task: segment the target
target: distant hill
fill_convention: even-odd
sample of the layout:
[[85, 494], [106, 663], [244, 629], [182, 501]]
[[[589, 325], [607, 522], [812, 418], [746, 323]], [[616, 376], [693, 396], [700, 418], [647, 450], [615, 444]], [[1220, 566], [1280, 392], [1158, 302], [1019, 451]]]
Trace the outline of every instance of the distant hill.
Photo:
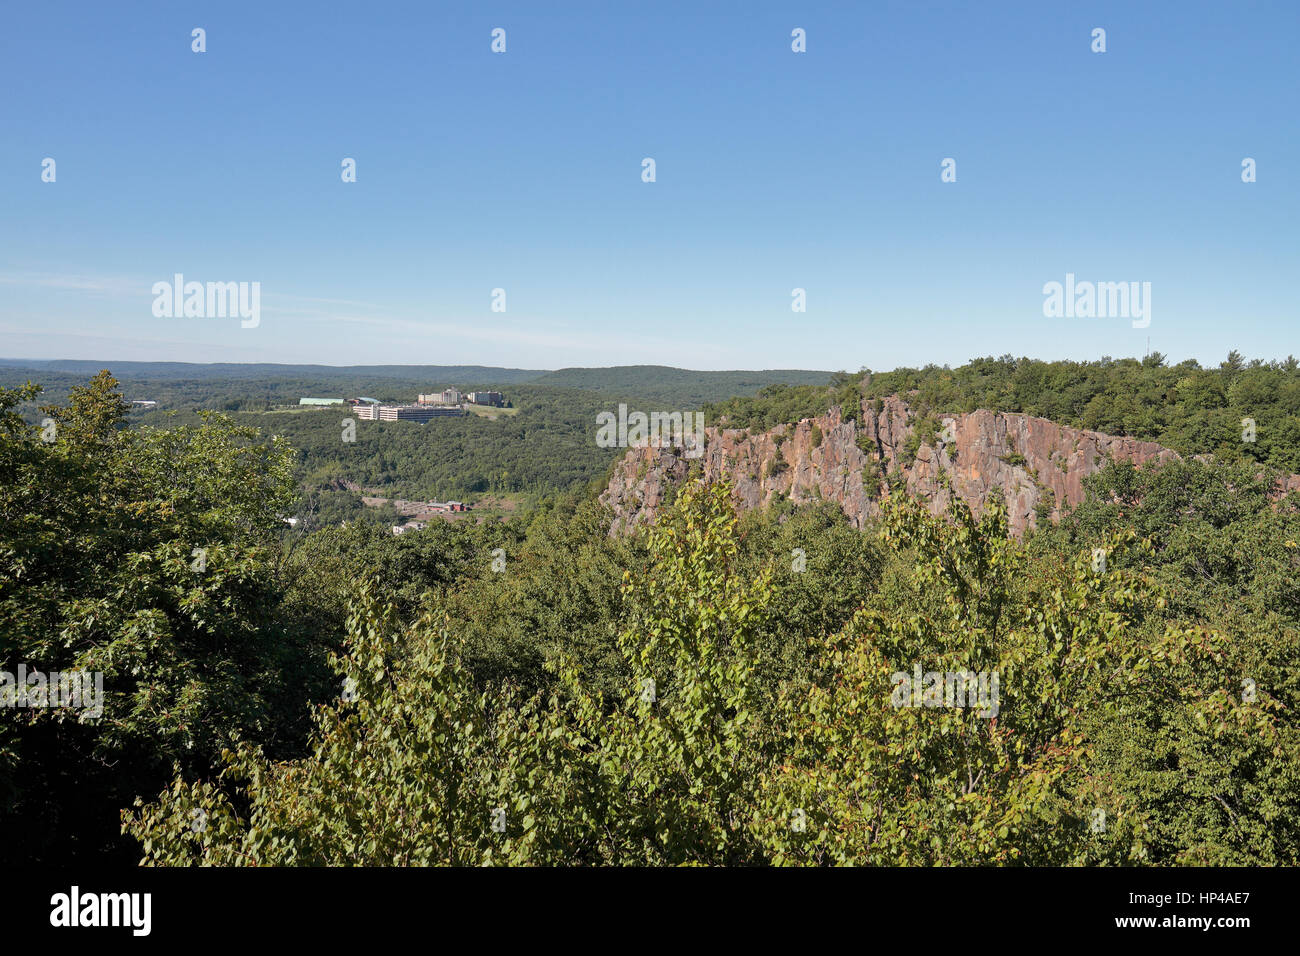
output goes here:
[[632, 394], [656, 399], [670, 404], [695, 406], [709, 401], [720, 401], [724, 397], [753, 395], [766, 386], [775, 384], [823, 386], [829, 383], [833, 373], [826, 371], [779, 369], [775, 370], [738, 370], [698, 371], [665, 366], [640, 365], [603, 368], [569, 368], [547, 373], [534, 380], [533, 384], [585, 389], [617, 394]]
[[555, 371], [460, 365], [392, 365], [348, 366], [260, 364], [8, 359], [0, 358], [0, 385], [16, 385], [30, 379], [47, 386], [45, 400], [61, 397], [71, 385], [80, 384], [105, 367], [119, 379], [130, 398], [149, 398], [169, 407], [206, 406], [231, 410], [261, 406], [267, 403], [295, 403], [300, 396], [334, 396], [369, 395], [385, 400], [411, 400], [417, 393], [443, 387], [516, 389], [525, 385], [588, 390], [606, 397], [686, 409], [731, 398], [752, 396], [769, 385], [820, 386], [830, 381], [831, 372], [802, 370], [700, 371], [661, 366], [627, 366], [603, 368], [572, 368]]
[[264, 363], [194, 363], [93, 360], [45, 360], [0, 358], [0, 368], [60, 372], [89, 376], [106, 367], [119, 379], [148, 380], [236, 380], [285, 378], [320, 381], [334, 379], [379, 378], [386, 379], [482, 382], [505, 384], [532, 380], [547, 374], [547, 370], [536, 370], [460, 365], [380, 365], [358, 366], [300, 365]]

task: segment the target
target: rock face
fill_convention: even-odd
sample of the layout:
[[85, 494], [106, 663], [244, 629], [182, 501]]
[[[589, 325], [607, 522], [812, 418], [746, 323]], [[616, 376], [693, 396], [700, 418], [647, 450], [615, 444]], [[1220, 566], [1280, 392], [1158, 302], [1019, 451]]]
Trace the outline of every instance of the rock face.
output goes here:
[[666, 447], [631, 448], [616, 468], [601, 499], [615, 511], [612, 535], [652, 521], [671, 485], [685, 479], [695, 469], [708, 480], [730, 477], [738, 505], [746, 509], [767, 505], [778, 492], [797, 502], [835, 500], [855, 527], [862, 527], [867, 518], [878, 513], [884, 474], [900, 475], [909, 494], [928, 501], [932, 513], [946, 513], [953, 498], [964, 500], [978, 514], [998, 488], [1007, 504], [1011, 529], [1017, 536], [1035, 525], [1041, 506], [1056, 521], [1064, 506], [1075, 506], [1084, 499], [1083, 479], [1101, 469], [1109, 459], [1142, 463], [1176, 461], [1180, 456], [1158, 444], [1062, 426], [1042, 418], [983, 410], [940, 417], [940, 434], [923, 437], [912, 461], [906, 461], [906, 447], [918, 425], [916, 413], [895, 395], [876, 403], [864, 403], [858, 422], [843, 419], [840, 409], [761, 433], [722, 428], [707, 428], [704, 456], [691, 460]]

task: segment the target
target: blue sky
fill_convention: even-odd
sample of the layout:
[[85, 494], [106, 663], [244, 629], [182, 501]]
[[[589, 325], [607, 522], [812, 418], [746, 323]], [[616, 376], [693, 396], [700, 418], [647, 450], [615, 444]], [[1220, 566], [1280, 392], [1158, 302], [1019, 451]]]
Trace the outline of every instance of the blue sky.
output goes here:
[[[763, 3], [262, 3], [9, 4], [0, 41], [0, 357], [579, 367], [661, 363], [696, 368], [888, 368], [1003, 354], [1082, 359], [1160, 352], [1215, 364], [1231, 349], [1266, 359], [1300, 352], [1295, 287], [1299, 259], [1300, 3], [1272, 3]], [[1128, 319], [1044, 318], [1042, 286], [1070, 272], [1082, 280], [1151, 282], [1151, 327], [1135, 330]], [[180, 272], [189, 280], [261, 282], [261, 324], [245, 330], [235, 318], [155, 318], [151, 286]], [[342, 158], [356, 158], [357, 183], [341, 182]], [[792, 288], [807, 289], [807, 312], [791, 312]], [[1241, 182], [1242, 158], [1256, 159], [1258, 182]], [[957, 182], [939, 181], [943, 158], [957, 160]], [[207, 52], [191, 52], [192, 28], [206, 29]], [[490, 311], [492, 289], [506, 289], [507, 312]], [[657, 182], [641, 182], [642, 158], [655, 158]], [[807, 53], [791, 52], [793, 28], [807, 31]], [[494, 27], [506, 29], [506, 53], [490, 51]], [[1106, 29], [1106, 53], [1091, 52], [1093, 28]], [[41, 182], [43, 158], [56, 159], [57, 181]]]

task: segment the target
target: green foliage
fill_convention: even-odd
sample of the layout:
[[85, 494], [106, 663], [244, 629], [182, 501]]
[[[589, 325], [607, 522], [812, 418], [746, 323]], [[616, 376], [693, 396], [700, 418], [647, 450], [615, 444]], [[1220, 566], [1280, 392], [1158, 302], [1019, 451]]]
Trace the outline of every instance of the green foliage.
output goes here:
[[306, 729], [293, 705], [312, 685], [323, 661], [313, 639], [277, 613], [280, 600], [277, 577], [282, 509], [292, 500], [291, 452], [282, 441], [258, 442], [256, 433], [211, 414], [197, 425], [170, 430], [127, 430], [115, 380], [105, 372], [73, 391], [68, 406], [43, 409], [55, 426], [38, 432], [25, 426], [12, 411], [17, 402], [32, 397], [32, 389], [0, 390], [4, 426], [0, 436], [0, 659], [11, 672], [20, 664], [45, 673], [81, 670], [103, 674], [104, 713], [97, 719], [80, 709], [24, 709], [5, 719], [2, 820], [23, 820], [21, 836], [4, 847], [21, 858], [53, 859], [84, 842], [96, 847], [106, 841], [115, 805], [163, 779], [173, 763], [201, 769], [223, 741], [239, 736], [278, 746]]
[[[868, 539], [840, 537], [830, 508], [735, 519], [726, 487], [692, 485], [646, 537], [648, 566], [626, 572], [617, 648], [623, 665], [612, 700], [590, 689], [584, 669], [563, 649], [548, 660], [551, 688], [526, 697], [510, 683], [479, 689], [450, 621], [426, 613], [409, 627], [368, 588], [355, 600], [339, 672], [355, 679], [358, 697], [322, 709], [311, 758], [273, 764], [248, 747], [233, 748], [217, 783], [176, 783], [124, 820], [150, 863], [349, 863], [1066, 864], [1296, 862], [1296, 679], [1283, 663], [1293, 644], [1267, 649], [1270, 670], [1221, 631], [1169, 619], [1152, 545], [1129, 528], [1105, 535], [1099, 546], [1066, 558], [1037, 538], [1027, 546], [1007, 537], [1005, 510], [996, 502], [978, 519], [960, 506], [949, 523], [908, 500], [889, 498], [880, 538], [893, 554], [877, 587], [883, 554], [853, 553]], [[998, 674], [998, 696], [967, 707], [899, 707], [898, 678], [917, 669]], [[826, 593], [826, 577], [866, 559], [866, 579], [843, 584], [864, 598], [856, 612]], [[828, 539], [836, 544], [807, 550], [802, 570], [783, 571], [771, 553], [792, 542]], [[791, 654], [785, 640], [793, 632], [814, 633], [849, 614], [843, 627]], [[1257, 700], [1236, 695], [1237, 676], [1253, 666], [1262, 679]], [[185, 829], [198, 809], [210, 823], [203, 835]], [[777, 621], [787, 597], [799, 611]]]
[[[628, 574], [625, 585], [634, 609], [617, 645], [633, 678], [612, 710], [581, 686], [573, 661], [561, 656], [553, 666], [564, 687], [551, 697], [523, 700], [509, 687], [477, 693], [447, 626], [428, 615], [402, 629], [395, 610], [367, 586], [354, 602], [347, 629], [346, 654], [335, 660], [349, 698], [320, 710], [311, 759], [274, 765], [247, 745], [229, 750], [222, 785], [174, 783], [158, 800], [124, 816], [125, 829], [141, 841], [147, 863], [232, 865], [568, 863], [607, 862], [672, 863], [749, 860], [741, 823], [757, 774], [752, 759], [754, 638], [771, 595], [769, 572], [750, 582], [737, 577], [735, 523], [726, 487], [685, 492], [673, 516], [649, 535], [654, 567], [645, 575]], [[196, 833], [189, 823], [201, 815], [208, 827]]]
[[643, 575], [628, 574], [626, 584], [634, 609], [618, 643], [635, 679], [630, 692], [606, 723], [596, 752], [604, 800], [604, 827], [614, 835], [606, 852], [608, 862], [654, 864], [754, 862], [742, 826], [751, 808], [758, 775], [754, 675], [757, 664], [757, 639], [772, 599], [771, 570], [766, 567], [753, 577], [736, 573], [739, 552], [727, 485], [693, 486], [684, 491], [669, 517], [650, 531], [651, 570]]
[[[543, 669], [546, 662], [566, 654], [582, 668], [588, 687], [608, 695], [620, 690], [626, 678], [616, 640], [624, 609], [621, 582], [625, 570], [646, 559], [644, 546], [637, 541], [607, 536], [611, 513], [590, 500], [556, 502], [539, 510], [524, 531], [514, 525], [494, 534], [489, 526], [469, 539], [479, 551], [454, 589], [441, 589], [434, 604], [456, 621], [464, 643], [464, 653], [479, 684], [509, 681], [529, 691], [548, 691], [554, 687], [555, 677]], [[492, 572], [489, 555], [496, 546], [504, 550], [505, 571]]]
[[821, 415], [833, 406], [839, 407], [844, 420], [857, 420], [860, 414], [861, 392], [858, 378], [840, 373], [829, 386], [776, 384], [763, 387], [756, 396], [738, 396], [706, 405], [704, 410], [708, 424], [724, 424], [728, 427], [767, 430], [775, 426]]
[[805, 370], [720, 371], [697, 371], [659, 366], [622, 366], [611, 368], [583, 368], [563, 369], [538, 377], [532, 384], [601, 391], [609, 395], [636, 395], [667, 408], [696, 408], [705, 402], [720, 401], [731, 396], [752, 394], [775, 383], [790, 385], [821, 385], [831, 378], [828, 372]]
[[764, 480], [779, 476], [789, 469], [789, 464], [778, 452], [772, 459], [768, 460], [764, 467], [762, 475]]
[[[940, 422], [936, 417], [930, 414], [925, 414], [916, 421], [912, 431], [908, 435], [900, 454], [901, 463], [905, 466], [910, 465], [915, 459], [922, 445], [934, 445], [940, 430]], [[860, 439], [860, 448], [862, 443]]]
[[[1070, 563], [1030, 563], [1020, 546], [1005, 538], [1005, 512], [995, 505], [977, 522], [959, 507], [954, 528], [907, 501], [889, 503], [884, 534], [903, 558], [898, 581], [829, 643], [825, 679], [784, 699], [794, 732], [793, 753], [770, 779], [765, 832], [773, 861], [902, 864], [1197, 862], [1275, 862], [1296, 857], [1294, 836], [1282, 819], [1296, 799], [1284, 793], [1296, 776], [1295, 725], [1275, 698], [1245, 703], [1237, 698], [1229, 640], [1222, 633], [1157, 621], [1164, 602], [1145, 571], [1122, 569], [1150, 555], [1131, 530], [1108, 539], [1106, 571], [1098, 572], [1086, 554]], [[998, 712], [897, 706], [889, 685], [916, 665], [926, 671], [988, 671], [1001, 675]], [[1168, 804], [1180, 786], [1184, 804], [1171, 814]], [[1215, 827], [1210, 839], [1194, 825]], [[802, 817], [804, 833], [791, 824]]]
[[[1140, 698], [1124, 720], [1097, 727], [1098, 748], [1141, 802], [1154, 809], [1149, 818], [1150, 840], [1171, 861], [1209, 865], [1279, 864], [1295, 860], [1300, 834], [1297, 830], [1297, 756], [1300, 752], [1296, 715], [1300, 710], [1300, 565], [1300, 512], [1294, 496], [1278, 502], [1278, 477], [1249, 464], [1188, 461], [1156, 469], [1136, 469], [1126, 463], [1112, 465], [1089, 481], [1089, 498], [1058, 525], [1041, 528], [1030, 547], [1043, 555], [1080, 545], [1127, 526], [1151, 542], [1149, 573], [1167, 597], [1164, 618], [1192, 623], [1215, 654], [1213, 667], [1179, 669], [1177, 682], [1160, 693]], [[1181, 702], [1199, 696], [1210, 704], [1191, 708]]]

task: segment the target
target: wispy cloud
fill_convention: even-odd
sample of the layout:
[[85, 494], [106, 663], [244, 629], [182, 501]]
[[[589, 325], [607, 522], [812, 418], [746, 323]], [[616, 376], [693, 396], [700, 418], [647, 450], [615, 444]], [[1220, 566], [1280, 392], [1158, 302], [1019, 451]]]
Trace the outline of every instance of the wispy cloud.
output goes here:
[[[347, 299], [265, 291], [262, 313], [268, 321], [282, 316], [281, 330], [292, 335], [330, 324], [361, 326], [394, 335], [393, 348], [404, 350], [414, 346], [436, 348], [449, 342], [486, 343], [499, 348], [509, 347], [590, 355], [598, 361], [614, 361], [614, 356], [636, 354], [648, 361], [668, 361], [680, 351], [664, 338], [632, 332], [610, 324], [592, 332], [579, 331], [568, 321], [546, 321], [524, 316], [495, 314], [490, 317], [425, 319], [375, 303]], [[39, 272], [0, 272], [0, 287], [40, 289], [107, 297], [148, 299], [155, 278]], [[724, 343], [711, 343], [692, 338], [689, 357], [696, 361], [731, 355], [735, 348]], [[150, 341], [180, 345], [175, 339], [134, 339], [141, 343]]]
[[[291, 315], [311, 321], [363, 325], [403, 335], [403, 345], [422, 340], [431, 345], [450, 339], [507, 345], [578, 351], [595, 355], [607, 355], [614, 349], [634, 349], [657, 352], [664, 348], [663, 339], [623, 334], [617, 336], [574, 333], [535, 325], [532, 319], [494, 315], [491, 320], [469, 319], [454, 322], [387, 315], [373, 315], [310, 309], [286, 309], [267, 305], [263, 310], [265, 316], [273, 317], [277, 314]], [[726, 351], [723, 347], [702, 346], [692, 343], [693, 351]], [[526, 322], [530, 327], [519, 327]]]
[[119, 276], [95, 276], [46, 273], [0, 273], [0, 285], [66, 290], [116, 296], [148, 294], [151, 282]]
[[265, 297], [268, 301], [284, 300], [294, 302], [319, 303], [352, 306], [373, 309], [379, 309], [383, 307], [376, 304], [345, 299], [325, 298], [276, 293], [267, 293]]

